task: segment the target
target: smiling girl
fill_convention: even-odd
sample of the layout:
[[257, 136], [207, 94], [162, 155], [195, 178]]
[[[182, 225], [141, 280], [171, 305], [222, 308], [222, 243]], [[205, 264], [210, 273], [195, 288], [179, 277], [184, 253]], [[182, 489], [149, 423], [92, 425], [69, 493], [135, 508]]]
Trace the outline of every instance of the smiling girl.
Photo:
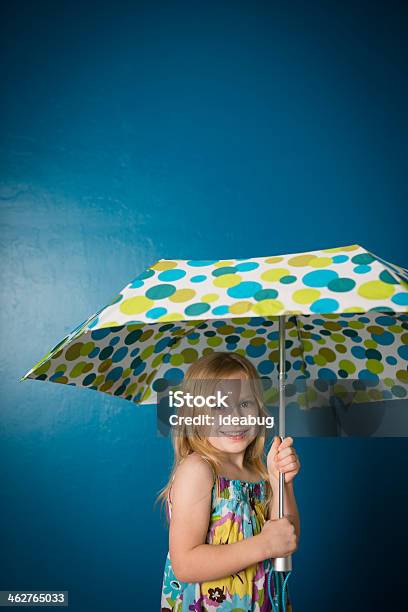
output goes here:
[[[172, 430], [174, 462], [169, 481], [158, 496], [166, 505], [169, 528], [169, 547], [164, 570], [161, 599], [161, 612], [240, 611], [269, 612], [272, 608], [267, 591], [267, 580], [272, 558], [288, 556], [297, 549], [300, 530], [299, 516], [292, 481], [300, 469], [300, 462], [294, 449], [292, 438], [275, 437], [264, 464], [265, 425], [242, 425], [244, 416], [267, 417], [259, 387], [256, 383], [258, 375], [254, 366], [240, 354], [214, 351], [202, 357], [190, 366], [184, 377], [183, 388], [194, 396], [207, 396], [217, 388], [227, 397], [227, 408], [212, 408], [212, 417], [222, 411], [223, 416], [240, 417], [236, 419], [212, 419], [212, 424], [204, 427], [183, 422]], [[284, 507], [286, 515], [278, 520], [279, 471], [285, 474]], [[182, 407], [177, 414], [199, 414], [196, 406], [187, 410]], [[286, 611], [293, 611], [288, 593]]]

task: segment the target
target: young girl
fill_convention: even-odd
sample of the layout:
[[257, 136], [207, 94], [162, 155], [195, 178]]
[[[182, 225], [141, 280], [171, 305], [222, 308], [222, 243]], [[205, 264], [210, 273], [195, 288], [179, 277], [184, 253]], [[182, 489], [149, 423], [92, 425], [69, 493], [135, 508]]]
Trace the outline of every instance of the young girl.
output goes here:
[[[283, 441], [276, 435], [267, 457], [266, 467], [262, 459], [265, 440], [265, 426], [223, 425], [206, 429], [182, 424], [173, 430], [174, 464], [169, 481], [157, 498], [165, 502], [169, 524], [169, 552], [166, 559], [162, 587], [161, 612], [240, 611], [269, 612], [272, 608], [268, 595], [267, 580], [272, 558], [287, 556], [296, 550], [300, 529], [299, 516], [293, 489], [293, 479], [300, 469], [300, 463], [289, 436]], [[255, 383], [259, 377], [254, 366], [238, 353], [213, 351], [193, 363], [185, 374], [183, 388], [194, 396], [214, 390], [219, 382], [240, 380], [238, 393], [233, 392], [228, 409], [233, 408], [236, 414], [267, 416], [262, 400], [262, 394]], [[285, 474], [284, 518], [278, 520], [279, 471]], [[288, 593], [286, 610], [291, 612], [292, 608]], [[190, 408], [189, 415], [198, 411]], [[184, 414], [183, 407], [177, 414]]]

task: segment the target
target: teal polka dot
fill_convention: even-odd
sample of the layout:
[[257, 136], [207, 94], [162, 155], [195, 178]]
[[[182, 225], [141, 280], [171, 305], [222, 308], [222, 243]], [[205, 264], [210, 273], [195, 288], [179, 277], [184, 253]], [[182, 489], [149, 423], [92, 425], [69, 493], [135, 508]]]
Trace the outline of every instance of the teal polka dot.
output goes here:
[[280, 278], [280, 282], [284, 284], [290, 284], [296, 281], [296, 276], [292, 275], [285, 275]]
[[353, 256], [351, 260], [354, 264], [356, 264], [361, 265], [359, 264], [366, 265], [371, 263], [374, 261], [374, 257], [368, 253], [364, 253]]
[[227, 293], [230, 297], [237, 298], [247, 298], [252, 297], [256, 293], [262, 289], [262, 285], [259, 283], [251, 281], [243, 281], [232, 287], [228, 288]]
[[207, 303], [201, 302], [199, 303], [191, 304], [185, 308], [184, 313], [189, 316], [194, 316], [203, 314], [205, 312], [210, 309], [210, 305]]
[[340, 292], [346, 292], [350, 291], [355, 287], [356, 283], [355, 281], [349, 278], [337, 278], [330, 281], [327, 286], [331, 291]]
[[308, 287], [324, 287], [328, 285], [328, 283], [334, 279], [338, 278], [338, 273], [332, 270], [319, 269], [315, 271], [310, 272], [303, 276], [303, 283]]
[[383, 270], [379, 276], [380, 280], [381, 280], [386, 283], [391, 284], [399, 284], [399, 281], [393, 276], [392, 276], [388, 270]]
[[229, 266], [225, 266], [215, 269], [212, 273], [212, 275], [216, 277], [221, 276], [227, 274], [232, 274], [236, 272], [236, 268], [234, 267]]
[[319, 313], [330, 313], [335, 311], [339, 307], [339, 303], [337, 300], [329, 298], [323, 298], [315, 301], [311, 304], [310, 309], [312, 312]]
[[267, 299], [275, 299], [278, 295], [278, 291], [277, 291], [273, 289], [263, 289], [255, 293], [254, 298], [255, 300], [259, 301]]
[[348, 261], [349, 257], [345, 255], [337, 255], [332, 258], [333, 263], [343, 263], [347, 261]]
[[156, 285], [147, 290], [146, 295], [149, 299], [157, 300], [162, 299], [168, 297], [174, 293], [176, 289], [173, 285], [169, 284], [163, 284], [159, 285]]

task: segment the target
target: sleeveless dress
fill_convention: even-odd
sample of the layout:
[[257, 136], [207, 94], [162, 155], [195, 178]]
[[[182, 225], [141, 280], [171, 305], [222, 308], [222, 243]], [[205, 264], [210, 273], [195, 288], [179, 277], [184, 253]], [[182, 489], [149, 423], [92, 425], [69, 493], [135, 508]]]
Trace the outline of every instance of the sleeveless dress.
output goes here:
[[[271, 559], [256, 563], [234, 574], [220, 579], [199, 583], [187, 583], [178, 581], [173, 572], [169, 551], [165, 562], [161, 598], [161, 612], [272, 612], [272, 607], [268, 594], [267, 580], [271, 566]], [[265, 521], [266, 486], [264, 479], [256, 482], [232, 479], [214, 474], [214, 482], [212, 490], [212, 501], [210, 521], [206, 539], [206, 544], [228, 544], [243, 540], [259, 533]], [[167, 517], [171, 520], [172, 500], [169, 492], [166, 502]], [[291, 602], [288, 594], [286, 605], [287, 612], [292, 612]], [[271, 592], [274, 596], [274, 582], [271, 577]]]

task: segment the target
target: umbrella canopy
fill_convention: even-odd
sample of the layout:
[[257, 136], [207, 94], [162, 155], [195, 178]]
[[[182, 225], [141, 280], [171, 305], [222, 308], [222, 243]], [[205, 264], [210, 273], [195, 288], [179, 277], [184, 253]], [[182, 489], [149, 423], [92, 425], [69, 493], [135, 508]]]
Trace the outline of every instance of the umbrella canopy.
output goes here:
[[[180, 382], [190, 364], [209, 351], [233, 351], [248, 357], [255, 366], [261, 378], [277, 379], [279, 368], [279, 316], [285, 315], [287, 395], [290, 407], [291, 395], [298, 406], [306, 408], [323, 405], [334, 391], [339, 397], [352, 397], [353, 403], [408, 397], [408, 270], [378, 257], [357, 244], [314, 251], [265, 257], [222, 260], [159, 260], [122, 289], [113, 301], [82, 323], [52, 349], [20, 379], [43, 380], [93, 389], [140, 404], [156, 403], [158, 394], [167, 384]], [[270, 399], [278, 399], [277, 385], [272, 385]]]

